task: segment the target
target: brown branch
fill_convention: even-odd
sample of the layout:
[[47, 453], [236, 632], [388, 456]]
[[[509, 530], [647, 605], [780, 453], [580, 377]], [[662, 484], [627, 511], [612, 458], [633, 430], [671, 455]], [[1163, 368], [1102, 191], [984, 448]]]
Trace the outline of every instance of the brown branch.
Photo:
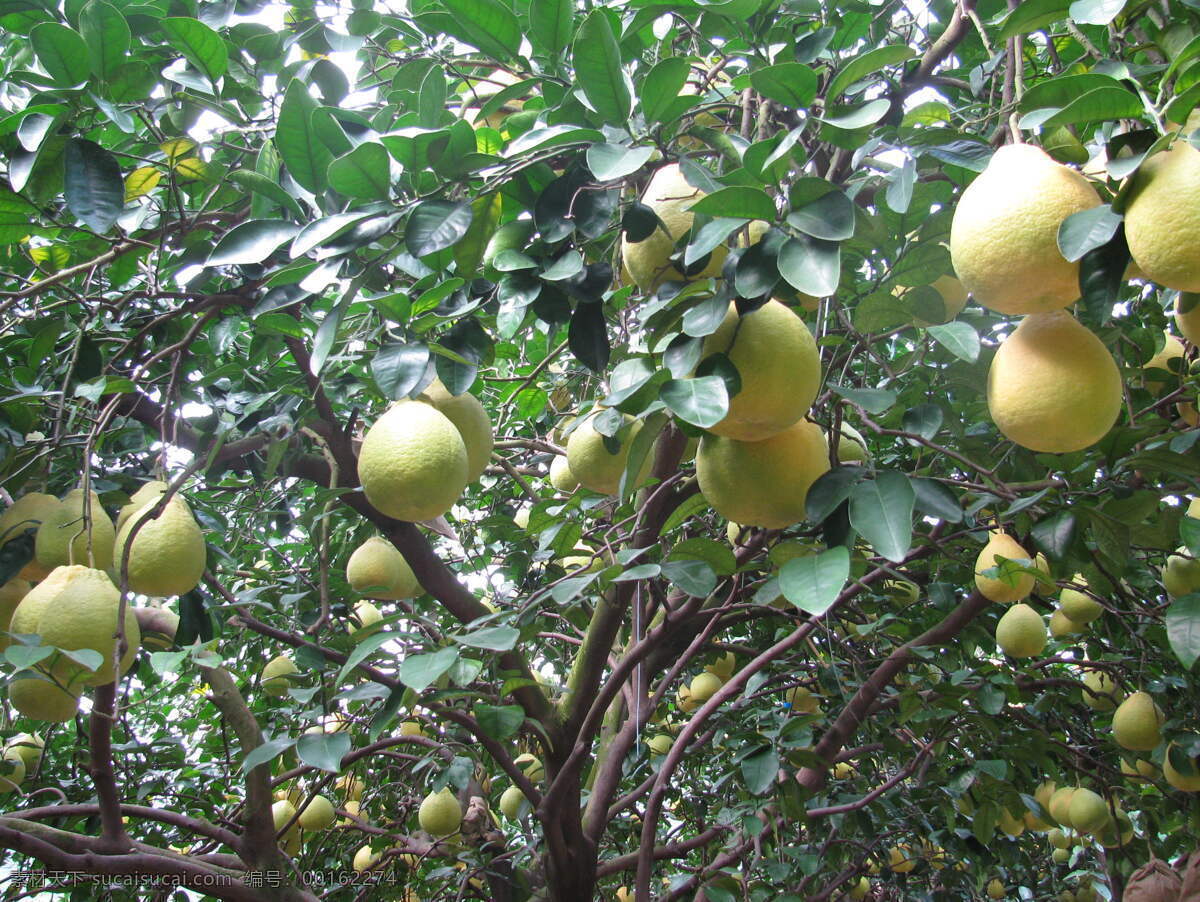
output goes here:
[[[239, 839], [237, 835], [204, 819], [165, 809], [137, 805], [121, 804], [120, 815], [154, 821], [176, 827], [214, 840], [222, 844], [235, 847]], [[101, 812], [98, 803], [69, 803], [14, 811], [5, 816], [27, 820], [38, 820], [50, 818], [67, 818], [75, 816], [92, 816]]]
[[[694, 849], [701, 848], [732, 828], [720, 825], [708, 829], [692, 838], [677, 843], [656, 847], [653, 851], [654, 860], [660, 860], [683, 857]], [[602, 862], [597, 869], [597, 877], [601, 878], [632, 869], [637, 865], [638, 853], [630, 853]]]
[[[120, 812], [121, 805], [113, 767], [111, 734], [116, 700], [117, 685], [115, 681], [97, 688], [94, 694], [92, 711], [89, 718], [89, 736], [90, 758], [88, 770], [96, 788], [101, 825], [100, 846], [104, 852], [122, 852], [130, 850], [130, 842], [123, 825]], [[116, 654], [120, 658], [119, 646]]]

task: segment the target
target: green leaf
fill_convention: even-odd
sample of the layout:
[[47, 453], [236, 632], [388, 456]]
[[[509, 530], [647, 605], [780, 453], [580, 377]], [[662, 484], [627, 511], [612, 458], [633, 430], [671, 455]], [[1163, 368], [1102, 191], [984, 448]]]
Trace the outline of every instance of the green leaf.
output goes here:
[[849, 577], [850, 569], [850, 558], [848, 549], [843, 546], [837, 546], [819, 554], [795, 558], [782, 565], [779, 576], [780, 588], [785, 598], [796, 607], [815, 616], [822, 614], [830, 608], [837, 599]]
[[263, 262], [286, 242], [291, 240], [300, 230], [300, 225], [282, 220], [260, 220], [243, 223], [230, 230], [214, 247], [206, 262], [207, 266], [255, 264]]
[[678, 527], [691, 518], [709, 510], [708, 502], [701, 494], [697, 493], [689, 497], [676, 508], [667, 519], [660, 530], [660, 536], [665, 534]]
[[874, 480], [865, 480], [854, 486], [849, 497], [849, 514], [851, 524], [874, 548], [878, 554], [893, 562], [903, 561], [911, 548], [913, 511], [915, 503], [915, 492], [907, 476], [902, 473], [891, 470], [879, 472]]
[[332, 155], [324, 143], [320, 140], [313, 127], [312, 119], [317, 107], [306, 86], [299, 78], [294, 78], [288, 85], [278, 114], [275, 144], [291, 176], [301, 187], [315, 194], [324, 190]]
[[915, 493], [915, 508], [923, 514], [952, 523], [962, 522], [964, 515], [960, 503], [950, 488], [942, 483], [925, 477], [908, 477]]
[[624, 178], [640, 170], [656, 150], [651, 146], [633, 147], [603, 143], [598, 143], [589, 147], [586, 156], [588, 167], [597, 180], [603, 182]]
[[865, 76], [882, 68], [908, 60], [916, 55], [916, 51], [907, 45], [893, 44], [872, 49], [850, 61], [835, 75], [825, 92], [826, 102], [832, 102], [851, 85]]
[[853, 107], [848, 109], [839, 107], [836, 111], [836, 115], [828, 115], [820, 117], [819, 121], [839, 129], [850, 130], [862, 129], [875, 124], [887, 114], [891, 106], [890, 101], [881, 98], [869, 102], [861, 106]]
[[1008, 38], [1034, 31], [1061, 20], [1066, 16], [1069, 6], [1068, 0], [1023, 0], [1008, 16], [993, 40], [1002, 41]]
[[416, 257], [422, 257], [450, 248], [466, 235], [472, 221], [473, 213], [470, 204], [430, 199], [419, 204], [411, 214], [405, 232], [404, 241], [409, 253]]
[[946, 324], [930, 326], [926, 329], [927, 333], [956, 357], [970, 363], [974, 363], [978, 358], [980, 351], [980, 340], [976, 329], [967, 323], [955, 321]]
[[708, 429], [725, 418], [729, 408], [729, 398], [724, 379], [719, 376], [711, 375], [697, 378], [673, 379], [662, 384], [659, 396], [669, 409], [684, 421], [703, 429]]
[[504, 741], [516, 735], [524, 721], [524, 710], [518, 705], [502, 706], [494, 706], [481, 703], [474, 706], [473, 713], [475, 718], [483, 732], [490, 737], [499, 741]]
[[331, 162], [328, 172], [328, 182], [331, 188], [348, 197], [371, 200], [386, 200], [390, 192], [390, 156], [381, 143], [365, 142]]
[[574, 4], [569, 0], [531, 0], [529, 7], [529, 38], [534, 47], [551, 56], [559, 55], [570, 43], [574, 30]]
[[695, 537], [678, 542], [671, 550], [667, 560], [701, 560], [707, 562], [719, 576], [733, 575], [737, 567], [737, 561], [728, 544], [703, 537]]
[[816, 74], [810, 67], [797, 62], [786, 62], [754, 70], [750, 76], [751, 84], [756, 91], [788, 108], [797, 109], [807, 108], [816, 96], [818, 81]]
[[481, 195], [471, 202], [472, 220], [465, 236], [455, 245], [454, 253], [457, 275], [467, 279], [472, 278], [478, 271], [490, 240], [496, 232], [503, 205], [503, 196], [499, 193]]
[[658, 577], [661, 573], [661, 569], [660, 565], [653, 563], [648, 563], [635, 566], [623, 572], [612, 579], [612, 582], [640, 581], [646, 579], [653, 579]]
[[81, 35], [86, 44], [93, 74], [104, 80], [109, 80], [125, 60], [131, 41], [131, 31], [122, 13], [114, 6], [104, 0], [92, 0], [80, 11], [78, 23]]
[[627, 122], [632, 108], [632, 94], [621, 63], [621, 53], [610, 20], [603, 9], [594, 9], [584, 20], [575, 38], [572, 52], [577, 84], [590, 105], [605, 122], [620, 126]]
[[1172, 649], [1186, 671], [1191, 669], [1200, 655], [1200, 593], [1193, 593], [1179, 598], [1172, 603], [1166, 614], [1166, 626], [1168, 638]]
[[205, 75], [213, 85], [226, 73], [228, 62], [228, 53], [225, 43], [217, 32], [197, 19], [185, 17], [169, 17], [161, 20], [160, 24], [169, 44], [181, 53], [190, 64]]
[[50, 646], [29, 646], [13, 644], [4, 650], [4, 659], [18, 669], [28, 669], [55, 653], [55, 649]]
[[497, 0], [442, 0], [451, 16], [455, 27], [447, 30], [454, 36], [478, 48], [485, 53], [502, 61], [517, 57], [520, 48], [522, 33], [519, 21], [509, 6]]
[[482, 628], [461, 636], [452, 636], [453, 640], [462, 645], [493, 651], [508, 651], [515, 647], [520, 637], [520, 631], [510, 626], [499, 626]]
[[1021, 129], [1039, 128], [1046, 130], [1065, 125], [1125, 118], [1138, 118], [1145, 113], [1144, 105], [1137, 95], [1119, 86], [1114, 85], [1097, 88], [1079, 97], [1060, 109], [1036, 110], [1023, 116], [1020, 121]]
[[774, 220], [776, 216], [775, 204], [771, 197], [762, 189], [744, 186], [733, 186], [723, 188], [711, 194], [706, 195], [689, 207], [691, 213], [704, 215], [770, 221]]
[[609, 377], [609, 393], [603, 402], [605, 406], [616, 407], [633, 396], [652, 379], [656, 371], [652, 362], [644, 358], [632, 358], [621, 362], [615, 367]]
[[705, 560], [691, 560], [669, 561], [661, 565], [662, 574], [674, 585], [686, 594], [696, 597], [707, 597], [716, 587], [718, 579], [711, 565]]
[[1102, 204], [1095, 207], [1071, 214], [1060, 224], [1057, 237], [1058, 246], [1064, 257], [1071, 262], [1079, 260], [1090, 251], [1103, 246], [1109, 242], [1123, 221], [1122, 217], [1112, 212], [1111, 205]]
[[285, 751], [293, 747], [297, 743], [294, 739], [285, 736], [266, 741], [255, 748], [244, 758], [241, 767], [242, 771], [249, 771], [256, 767], [267, 763], [273, 760]]
[[839, 241], [851, 238], [855, 230], [855, 214], [853, 202], [842, 191], [835, 189], [824, 193], [815, 199], [795, 209], [787, 215], [786, 220], [789, 225], [813, 238], [831, 241]]
[[1070, 16], [1076, 23], [1106, 26], [1110, 23], [1119, 15], [1126, 4], [1127, 0], [1076, 0], [1070, 4], [1069, 11]]
[[396, 634], [389, 632], [377, 632], [357, 642], [339, 671], [335, 682], [340, 683], [359, 665], [385, 644], [398, 638]]
[[433, 653], [406, 657], [400, 666], [399, 677], [402, 682], [418, 694], [422, 692], [450, 669], [459, 658], [459, 650], [454, 647], [445, 647]]
[[832, 296], [836, 291], [841, 278], [841, 266], [840, 247], [839, 243], [806, 237], [790, 239], [784, 243], [778, 254], [777, 265], [780, 275], [797, 291], [816, 297]]
[[325, 733], [308, 733], [301, 736], [296, 744], [297, 753], [301, 762], [309, 766], [331, 773], [338, 773], [341, 769], [341, 760], [351, 749], [351, 737], [345, 732]]
[[610, 348], [603, 306], [597, 303], [578, 303], [572, 313], [568, 329], [569, 348], [578, 360], [595, 373], [602, 372], [607, 366], [610, 354]]
[[236, 170], [227, 174], [226, 178], [232, 183], [271, 200], [298, 219], [302, 219], [305, 215], [298, 202], [280, 186], [262, 174], [249, 170]]
[[550, 127], [532, 129], [511, 142], [505, 150], [505, 157], [510, 158], [552, 147], [574, 144], [587, 144], [605, 141], [604, 133], [592, 128], [584, 128], [566, 123], [561, 123]]
[[748, 791], [753, 795], [761, 795], [768, 791], [775, 782], [780, 766], [779, 758], [772, 748], [768, 747], [743, 758], [740, 763], [742, 777]]
[[889, 409], [897, 401], [897, 395], [891, 391], [879, 389], [861, 389], [831, 384], [827, 386], [833, 391], [872, 414], [880, 414]]
[[115, 223], [124, 207], [124, 184], [119, 165], [114, 156], [95, 142], [82, 139], [70, 139], [66, 144], [64, 193], [68, 209], [88, 227], [98, 234], [107, 233]]
[[39, 62], [59, 87], [74, 87], [86, 83], [91, 72], [88, 47], [82, 36], [71, 28], [56, 22], [44, 22], [35, 26], [30, 33], [30, 41]]
[[688, 61], [681, 57], [669, 57], [656, 64], [641, 82], [638, 89], [639, 100], [646, 119], [651, 122], [663, 121], [673, 108], [686, 81], [690, 68]]

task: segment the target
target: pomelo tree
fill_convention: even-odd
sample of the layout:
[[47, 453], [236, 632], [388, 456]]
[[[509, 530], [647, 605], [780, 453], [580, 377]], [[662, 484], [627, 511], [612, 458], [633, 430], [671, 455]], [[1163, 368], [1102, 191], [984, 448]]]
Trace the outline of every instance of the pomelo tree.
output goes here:
[[[45, 723], [6, 707], [7, 785], [0, 837], [10, 875], [37, 870], [49, 896], [111, 898], [314, 899], [835, 899], [1118, 898], [1149, 858], [1181, 865], [1196, 843], [1199, 748], [1200, 520], [1185, 514], [1200, 485], [1191, 262], [1156, 283], [1130, 256], [1123, 224], [1147, 171], [1194, 152], [1188, 118], [1200, 97], [1200, 10], [1187, 1], [933, 2], [442, 0], [341, 5], [5, 0], [0, 5], [0, 469], [5, 505], [32, 493], [96, 492], [80, 523], [115, 514], [148, 479], [186, 500], [208, 546], [201, 584], [178, 597], [149, 598], [130, 590], [128, 567], [111, 574], [141, 622], [144, 649], [120, 681], [88, 690], [66, 723]], [[988, 411], [989, 362], [1020, 319], [980, 305], [954, 277], [949, 241], [956, 203], [1001, 144], [1030, 143], [1084, 175], [1096, 194], [1037, 247], [1078, 270], [1074, 318], [1103, 343], [1120, 374], [1120, 402], [1086, 447], [1045, 453], [1007, 440]], [[358, 449], [390, 404], [431, 392], [479, 399], [495, 434], [490, 457], [443, 517], [417, 524], [389, 518], [369, 501], [358, 479]], [[1137, 237], [1169, 252], [1200, 225], [1194, 177], [1186, 174], [1141, 202]], [[420, 586], [404, 593], [346, 577], [350, 554], [378, 536], [399, 552]], [[1066, 377], [1005, 390], [1013, 417], [1057, 398], [1055, 434], [1093, 420]], [[37, 554], [36, 521], [22, 520], [0, 535], [0, 592], [16, 607]], [[762, 350], [744, 354], [732, 344], [765, 305], [787, 325], [802, 318], [820, 364], [795, 368], [772, 342], [799, 327], [757, 330]], [[718, 436], [731, 411], [789, 408], [790, 458], [756, 456], [775, 436]], [[14, 629], [2, 654], [9, 686], [36, 678], [53, 647]], [[560, 464], [575, 437], [581, 462], [625, 455], [601, 492]], [[1025, 604], [1011, 644], [995, 640], [1008, 601]], [[992, 254], [1018, 278], [1026, 253]], [[644, 191], [657, 172], [676, 194]], [[1008, 368], [1018, 384], [1040, 357]], [[989, 253], [1014, 230], [993, 228]]]

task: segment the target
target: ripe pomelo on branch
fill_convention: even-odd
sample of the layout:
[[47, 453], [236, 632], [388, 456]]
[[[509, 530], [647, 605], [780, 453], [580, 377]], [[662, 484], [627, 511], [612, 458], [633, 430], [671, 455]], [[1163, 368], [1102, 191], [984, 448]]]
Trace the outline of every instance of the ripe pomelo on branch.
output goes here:
[[102, 507], [95, 492], [89, 493], [87, 523], [84, 517], [84, 495], [82, 489], [73, 489], [64, 496], [59, 506], [48, 511], [36, 537], [36, 552], [39, 565], [48, 570], [70, 564], [93, 566], [100, 570], [107, 570], [112, 565], [115, 539], [115, 529], [112, 521]]
[[551, 462], [549, 470], [549, 479], [553, 487], [564, 494], [569, 494], [573, 492], [579, 487], [580, 483], [574, 476], [570, 469], [568, 458], [564, 455], [555, 455]]
[[[0, 516], [0, 549], [9, 542], [24, 534], [29, 529], [37, 530], [49, 515], [58, 509], [62, 503], [54, 495], [38, 492], [30, 492], [18, 498]], [[43, 579], [48, 575], [50, 569], [39, 564], [35, 556], [21, 570], [18, 575], [24, 579], [32, 581]]]
[[445, 787], [439, 792], [430, 792], [422, 802], [418, 811], [418, 820], [421, 828], [435, 837], [444, 837], [458, 832], [462, 821], [462, 811], [459, 801], [449, 787]]
[[1116, 422], [1123, 404], [1123, 389], [1120, 373], [1112, 356], [1101, 340], [1064, 310], [1027, 316], [997, 350], [988, 374], [987, 401], [989, 412], [1003, 436], [1019, 445], [1037, 452], [1063, 453], [1085, 449], [1103, 438]]
[[1113, 716], [1112, 726], [1114, 739], [1123, 748], [1133, 751], [1150, 751], [1157, 747], [1161, 739], [1161, 727], [1165, 717], [1151, 696], [1146, 691], [1138, 691], [1129, 695], [1117, 708]]
[[1032, 556], [1011, 536], [1001, 530], [992, 530], [989, 535], [988, 541], [978, 555], [975, 566], [975, 577], [976, 587], [983, 596], [993, 602], [1010, 603], [1019, 601], [1029, 596], [1036, 582], [1035, 575], [1023, 572], [1012, 575], [1013, 585], [999, 577], [985, 576], [984, 572], [1000, 565], [997, 556], [1018, 562], [1031, 560]]
[[468, 460], [468, 482], [473, 482], [479, 478], [489, 462], [494, 442], [491, 419], [479, 399], [468, 392], [456, 395], [451, 394], [440, 379], [435, 378], [431, 384], [423, 390], [419, 398], [433, 406], [447, 417], [457, 428], [465, 444]]
[[997, 149], [983, 172], [964, 190], [954, 212], [949, 241], [953, 267], [966, 290], [982, 305], [997, 312], [1010, 315], [1050, 312], [1066, 306], [1079, 298], [1079, 262], [1067, 262], [1058, 247], [1058, 228], [1069, 215], [1097, 206], [1102, 202], [1094, 187], [1078, 172], [1056, 162], [1037, 146], [1014, 143]]
[[415, 597], [421, 592], [421, 588], [410, 566], [393, 543], [380, 536], [370, 537], [352, 553], [347, 563], [346, 572], [347, 581], [355, 591], [382, 600], [395, 600]]
[[741, 382], [741, 390], [730, 398], [728, 414], [709, 429], [714, 434], [742, 441], [760, 441], [778, 433], [795, 423], [807, 412], [818, 392], [821, 377], [820, 356], [814, 339], [801, 318], [778, 300], [770, 300], [760, 308], [739, 317], [736, 304], [732, 303], [719, 327], [703, 341], [702, 358], [715, 353], [724, 353], [737, 369]]
[[[630, 446], [642, 428], [642, 421], [623, 414], [624, 423], [616, 437], [619, 442], [619, 450], [614, 454], [607, 447], [604, 436], [594, 428], [594, 421], [599, 411], [588, 416], [571, 434], [567, 442], [567, 460], [570, 472], [582, 486], [601, 494], [616, 494], [628, 460]], [[648, 479], [653, 466], [653, 454], [647, 454], [635, 483], [639, 486]]]
[[468, 480], [468, 456], [466, 446], [458, 429], [451, 420], [431, 405], [411, 400], [402, 400], [390, 407], [367, 432], [362, 444], [358, 460], [358, 474], [368, 501], [380, 512], [400, 520], [415, 522], [433, 519], [447, 513], [464, 490]]
[[153, 499], [127, 517], [118, 531], [115, 542], [115, 572], [118, 579], [125, 560], [124, 549], [131, 533], [137, 526], [128, 555], [128, 585], [132, 591], [153, 596], [183, 595], [196, 587], [202, 578], [206, 564], [207, 551], [203, 534], [186, 502], [178, 496], [173, 496], [158, 516], [138, 525], [149, 511], [159, 503]]
[[996, 627], [996, 642], [1009, 657], [1026, 658], [1038, 655], [1044, 648], [1048, 639], [1047, 629], [1040, 614], [1030, 606], [1023, 603], [1018, 603], [1011, 606], [1001, 618]]
[[1125, 234], [1131, 256], [1148, 278], [1164, 286], [1182, 291], [1200, 291], [1200, 258], [1195, 251], [1200, 241], [1200, 153], [1186, 140], [1180, 138], [1169, 149], [1150, 156], [1137, 170], [1125, 212]]

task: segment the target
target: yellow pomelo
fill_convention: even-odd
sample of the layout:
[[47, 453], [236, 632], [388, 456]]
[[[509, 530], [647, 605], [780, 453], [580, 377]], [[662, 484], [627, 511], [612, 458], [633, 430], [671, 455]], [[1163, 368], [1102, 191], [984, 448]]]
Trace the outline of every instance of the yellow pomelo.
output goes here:
[[1200, 792], [1200, 758], [1190, 758], [1191, 774], [1180, 772], [1172, 763], [1171, 759], [1173, 749], [1177, 756], [1188, 757], [1173, 741], [1168, 747], [1163, 759], [1163, 775], [1168, 784], [1178, 790], [1186, 792]]
[[368, 628], [378, 623], [383, 619], [383, 615], [376, 606], [365, 600], [361, 600], [353, 607], [351, 621], [348, 625], [348, 630], [351, 635]]
[[[1102, 605], [1084, 592], [1073, 588], [1064, 588], [1060, 594], [1059, 603], [1061, 609], [1067, 617], [1078, 624], [1089, 624], [1104, 613], [1104, 609]], [[1082, 575], [1077, 573], [1073, 578], [1073, 582], [1087, 587], [1087, 581]]]
[[1118, 745], [1130, 751], [1148, 751], [1156, 748], [1161, 740], [1160, 729], [1165, 717], [1150, 695], [1142, 690], [1131, 694], [1122, 702], [1113, 715], [1112, 725], [1114, 738]]
[[856, 768], [850, 762], [844, 761], [835, 764], [831, 771], [831, 776], [835, 779], [841, 780], [853, 778], [857, 773]]
[[449, 787], [445, 787], [439, 792], [431, 792], [423, 801], [418, 810], [418, 820], [421, 828], [435, 837], [444, 837], [459, 831], [462, 819], [462, 812], [459, 801]]
[[324, 795], [316, 795], [300, 814], [298, 822], [300, 827], [305, 830], [321, 830], [331, 826], [337, 816], [333, 805]]
[[1162, 570], [1161, 577], [1165, 589], [1172, 598], [1178, 597], [1200, 590], [1200, 559], [1189, 557], [1186, 548], [1180, 547], [1177, 554], [1169, 556], [1166, 564]]
[[515, 758], [514, 762], [525, 774], [530, 781], [537, 782], [544, 778], [545, 774], [545, 768], [539, 758], [532, 754], [528, 753], [524, 753]]
[[1023, 819], [1017, 817], [1010, 813], [1007, 808], [1001, 807], [997, 822], [997, 825], [1006, 835], [1014, 837], [1021, 835], [1025, 829], [1025, 825]]
[[1145, 384], [1148, 390], [1156, 394], [1162, 391], [1168, 380], [1177, 387], [1179, 378], [1178, 370], [1172, 368], [1172, 360], [1182, 360], [1184, 353], [1184, 347], [1182, 342], [1176, 337], [1168, 332], [1164, 332], [1164, 345], [1143, 367]]
[[1047, 838], [1052, 848], [1059, 849], [1068, 849], [1071, 845], [1071, 841], [1066, 832], [1059, 828], [1054, 828], [1048, 831]]
[[704, 672], [694, 677], [690, 682], [689, 691], [692, 699], [701, 703], [706, 701], [722, 687], [723, 681], [715, 674]]
[[353, 552], [347, 563], [346, 576], [349, 583], [355, 591], [383, 600], [393, 600], [416, 597], [422, 591], [415, 575], [401, 553], [391, 542], [380, 536], [375, 536], [368, 539]]
[[42, 757], [45, 746], [45, 740], [41, 735], [22, 732], [12, 737], [5, 743], [4, 750], [6, 754], [11, 752], [19, 756], [25, 764], [27, 773], [32, 773], [37, 767]]
[[134, 513], [151, 502], [156, 502], [166, 491], [168, 487], [167, 483], [159, 480], [153, 480], [145, 483], [136, 490], [130, 497], [130, 501], [119, 510], [115, 525], [116, 530], [120, 531], [126, 520]]
[[999, 565], [998, 556], [1026, 564], [1030, 563], [1032, 557], [1014, 538], [1001, 531], [992, 531], [987, 542], [977, 557], [975, 568], [975, 579], [976, 587], [984, 597], [994, 602], [1009, 603], [1020, 601], [1031, 593], [1036, 580], [1032, 574], [1022, 573], [1013, 574], [1014, 586], [997, 577], [984, 576], [983, 572]]
[[1079, 263], [1065, 260], [1056, 242], [1060, 225], [1070, 215], [1099, 205], [1102, 201], [1093, 186], [1079, 173], [1058, 163], [1036, 146], [1007, 145], [997, 150], [982, 173], [964, 190], [953, 215], [950, 242], [953, 267], [966, 290], [983, 306], [1008, 315], [1050, 312], [1069, 305], [1081, 295], [1078, 283]]
[[[38, 563], [47, 569], [70, 564], [90, 565], [100, 570], [107, 570], [112, 566], [115, 532], [112, 521], [102, 507], [96, 493], [90, 493], [89, 510], [90, 530], [84, 527], [84, 496], [82, 490], [76, 489], [67, 493], [59, 506], [48, 513], [37, 533], [36, 548]], [[91, 556], [89, 560], [89, 534], [90, 538]]]
[[276, 832], [284, 829], [292, 820], [295, 816], [296, 812], [296, 807], [291, 800], [283, 799], [272, 804], [272, 814], [273, 824]]
[[24, 780], [26, 775], [26, 766], [22, 757], [14, 751], [6, 750], [0, 756], [0, 794], [11, 792], [17, 789]]
[[1003, 882], [998, 878], [992, 878], [986, 886], [986, 893], [989, 898], [995, 900], [1000, 900], [1004, 899], [1007, 891]]
[[354, 871], [359, 873], [367, 871], [377, 864], [380, 858], [380, 854], [373, 851], [370, 845], [364, 845], [358, 849], [353, 858], [352, 865]]
[[293, 677], [300, 672], [293, 660], [288, 655], [279, 655], [266, 664], [261, 673], [261, 685], [264, 691], [271, 695], [282, 696], [286, 694], [288, 689], [294, 682]]
[[671, 736], [666, 734], [656, 734], [648, 739], [646, 744], [651, 753], [655, 755], [662, 756], [666, 755], [670, 750], [673, 744], [673, 740]]
[[347, 801], [360, 801], [365, 789], [365, 785], [362, 780], [350, 774], [345, 774], [336, 781], [335, 788], [344, 795]]
[[524, 530], [528, 530], [530, 520], [531, 508], [527, 505], [518, 508], [512, 519], [515, 525]]
[[1073, 827], [1069, 815], [1071, 799], [1076, 791], [1076, 787], [1063, 787], [1054, 791], [1045, 807], [1053, 819], [1062, 826], [1069, 828]]
[[[169, 596], [186, 594], [198, 585], [205, 570], [207, 553], [204, 535], [186, 503], [181, 498], [171, 497], [160, 515], [143, 523], [134, 535], [128, 558], [128, 585], [132, 591], [151, 596]], [[116, 537], [116, 573], [119, 580], [125, 546], [134, 528], [158, 502], [151, 501], [126, 518]]]
[[509, 786], [502, 794], [499, 801], [499, 807], [502, 813], [508, 818], [515, 821], [519, 816], [521, 805], [525, 800], [525, 796], [519, 788], [515, 786]]
[[403, 737], [405, 736], [420, 737], [425, 737], [426, 735], [419, 721], [404, 721], [399, 726], [398, 734]]
[[[626, 467], [630, 446], [643, 426], [642, 421], [624, 415], [624, 424], [618, 432], [619, 450], [613, 455], [605, 445], [605, 437], [592, 426], [597, 413], [588, 416], [571, 434], [567, 442], [567, 460], [570, 472], [582, 486], [601, 494], [617, 494], [621, 476]], [[646, 456], [635, 484], [641, 486], [648, 478], [653, 466], [653, 453]]]
[[1053, 638], [1062, 638], [1084, 632], [1085, 625], [1079, 624], [1071, 620], [1060, 608], [1052, 613], [1049, 625], [1050, 633]]
[[[0, 515], [0, 547], [31, 529], [37, 529], [46, 518], [61, 506], [61, 502], [55, 497], [46, 493], [32, 492], [17, 498], [12, 505]], [[40, 566], [35, 556], [22, 569], [18, 575], [26, 580], [35, 581], [45, 578], [52, 568]]]
[[1042, 652], [1047, 642], [1047, 630], [1041, 616], [1031, 607], [1020, 602], [1011, 606], [1001, 618], [996, 627], [996, 642], [1007, 655], [1017, 658], [1033, 657]]
[[134, 608], [134, 612], [141, 634], [143, 647], [153, 650], [165, 650], [173, 647], [180, 620], [179, 615], [165, 608], [155, 607]]
[[908, 845], [903, 844], [889, 849], [889, 866], [895, 873], [907, 873], [915, 869], [920, 860], [919, 856], [913, 853]]
[[1124, 694], [1117, 683], [1104, 670], [1089, 668], [1084, 671], [1082, 678], [1083, 687], [1082, 698], [1085, 704], [1095, 710], [1103, 712], [1112, 711], [1124, 700]]
[[871, 890], [871, 884], [869, 878], [862, 876], [852, 885], [848, 892], [849, 898], [855, 902], [860, 902], [865, 899]]
[[1200, 346], [1200, 295], [1184, 292], [1177, 297], [1175, 304], [1175, 320], [1179, 330], [1190, 344]]
[[1065, 311], [1026, 316], [1015, 331], [1001, 344], [993, 359], [988, 376], [987, 401], [990, 414], [1000, 431], [1014, 443], [1035, 451], [1061, 453], [1085, 449], [1101, 439], [1117, 420], [1123, 401], [1122, 379], [1113, 357], [1101, 340]]
[[1043, 781], [1035, 790], [1033, 794], [1034, 799], [1045, 809], [1048, 811], [1050, 800], [1057, 788], [1055, 781]]
[[760, 441], [780, 432], [800, 419], [808, 410], [817, 394], [821, 377], [819, 352], [811, 334], [801, 318], [779, 301], [772, 300], [754, 311], [739, 317], [735, 303], [731, 303], [721, 325], [703, 341], [702, 359], [714, 353], [724, 353], [737, 369], [741, 382], [741, 390], [731, 397], [727, 415], [709, 430], [717, 435], [742, 441]]
[[22, 677], [10, 681], [8, 685], [9, 702], [23, 715], [38, 720], [53, 722], [66, 722], [73, 718], [78, 707], [79, 697], [79, 689], [67, 690], [46, 677]]
[[853, 464], [864, 463], [869, 460], [869, 453], [864, 436], [854, 427], [843, 420], [840, 425], [840, 436], [837, 447], [837, 453], [840, 464]]
[[[13, 577], [0, 587], [0, 630], [8, 630], [13, 613], [21, 601], [31, 589], [31, 583], [19, 577]], [[7, 637], [0, 635], [0, 651], [7, 646]]]
[[806, 686], [796, 686], [789, 690], [784, 698], [793, 711], [804, 714], [812, 714], [820, 710], [820, 699], [814, 695]]
[[927, 321], [919, 317], [914, 317], [914, 324], [924, 327], [932, 325], [947, 323], [957, 317], [965, 307], [968, 299], [968, 292], [959, 279], [951, 275], [943, 275], [936, 279], [931, 285], [941, 299], [944, 309], [944, 315], [935, 321]]
[[347, 801], [343, 806], [347, 816], [340, 819], [338, 822], [340, 826], [350, 826], [355, 824], [354, 818], [360, 818], [366, 821], [366, 816], [361, 810], [361, 805], [359, 801]]
[[801, 420], [773, 437], [757, 442], [743, 442], [719, 436], [705, 435], [700, 444], [696, 459], [697, 478], [703, 495], [719, 514], [742, 525], [781, 529], [805, 519], [805, 502], [809, 488], [830, 467], [828, 447], [823, 431], [816, 424]]
[[573, 492], [579, 487], [580, 483], [571, 472], [568, 459], [565, 455], [555, 455], [551, 462], [549, 470], [549, 479], [553, 487], [564, 494], [569, 494]]
[[1166, 287], [1184, 291], [1200, 291], [1200, 259], [1195, 251], [1200, 242], [1200, 153], [1185, 140], [1180, 139], [1168, 150], [1153, 155], [1143, 163], [1135, 175], [1133, 187], [1125, 211], [1125, 233], [1131, 256], [1148, 278]]
[[1100, 795], [1089, 789], [1079, 787], [1071, 797], [1068, 814], [1072, 827], [1082, 833], [1093, 833], [1105, 825], [1109, 818], [1109, 806]]
[[440, 380], [436, 378], [422, 393], [420, 399], [430, 403], [450, 420], [458, 430], [466, 447], [468, 462], [468, 482], [474, 482], [482, 474], [490, 459], [494, 441], [491, 421], [481, 402], [469, 392], [453, 396]]
[[1120, 769], [1122, 774], [1135, 780], [1154, 780], [1158, 773], [1158, 768], [1150, 761], [1143, 759], [1135, 759], [1132, 763], [1122, 758], [1120, 765]]
[[[67, 581], [42, 609], [35, 631], [41, 635], [44, 644], [70, 651], [90, 649], [100, 652], [104, 661], [94, 673], [62, 656], [54, 665], [54, 673], [70, 686], [81, 685], [98, 686], [113, 682], [117, 651], [115, 635], [121, 594], [108, 575], [102, 570], [73, 565], [62, 569], [67, 571]], [[123, 631], [127, 647], [120, 661], [120, 672], [124, 673], [131, 665], [141, 642], [140, 632], [132, 604], [126, 603], [124, 614]]]
[[453, 423], [433, 406], [418, 401], [404, 400], [397, 403], [384, 413], [368, 431], [363, 441], [358, 460], [358, 474], [368, 501], [380, 512], [400, 520], [413, 521], [431, 520], [446, 513], [460, 496], [468, 481], [468, 454], [461, 435]]

